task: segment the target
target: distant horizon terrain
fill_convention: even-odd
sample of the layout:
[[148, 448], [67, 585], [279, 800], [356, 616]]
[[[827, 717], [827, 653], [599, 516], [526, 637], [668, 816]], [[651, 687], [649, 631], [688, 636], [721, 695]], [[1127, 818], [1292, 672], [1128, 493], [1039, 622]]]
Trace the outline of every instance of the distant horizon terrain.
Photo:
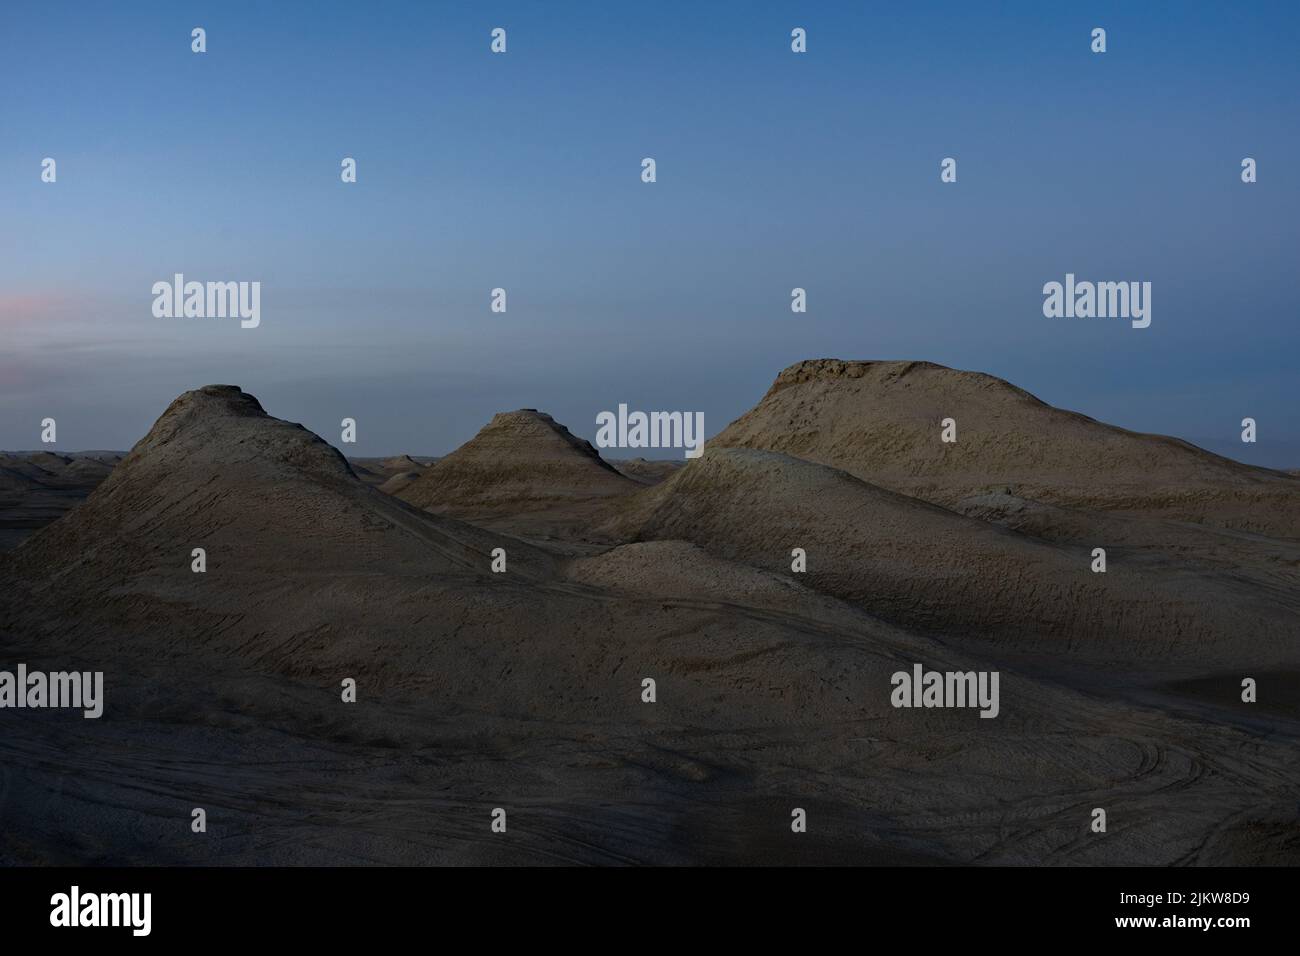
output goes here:
[[[1270, 423], [1265, 423], [1255, 442], [1244, 442], [1225, 437], [1183, 436], [1171, 430], [1145, 430], [1127, 427], [1076, 407], [1075, 411], [1138, 434], [1162, 435], [1179, 439], [1217, 455], [1250, 465], [1288, 471], [1300, 469], [1300, 441], [1275, 440], [1268, 437]], [[373, 449], [363, 439], [346, 449], [347, 458], [378, 459], [402, 455], [435, 459], [447, 455], [460, 445], [448, 445], [438, 450], [401, 448]], [[121, 449], [93, 448], [67, 448], [57, 443], [40, 448], [0, 449], [0, 453], [26, 455], [48, 450], [66, 454], [125, 453], [131, 446]], [[610, 456], [608, 449], [602, 451], [602, 457], [646, 458], [652, 460], [681, 460], [681, 449], [638, 448], [621, 450], [627, 454]], [[590, 441], [595, 438], [596, 429], [594, 424], [564, 421], [571, 431]], [[724, 426], [705, 432], [711, 437], [725, 430]], [[317, 428], [318, 434], [329, 435], [329, 428]], [[547, 411], [539, 405], [525, 406]], [[498, 407], [492, 414], [508, 410]]]
[[[1263, 442], [1257, 449], [1245, 443], [1246, 454], [1234, 453], [1236, 445], [1229, 441], [1187, 438], [1172, 434], [1153, 432], [1148, 434], [1162, 434], [1185, 441], [1212, 453], [1244, 464], [1284, 471], [1300, 471], [1300, 443], [1285, 443], [1282, 448], [1271, 448]], [[42, 449], [0, 449], [0, 454], [29, 455], [45, 451], [68, 455], [116, 454], [123, 455], [129, 452], [130, 447], [115, 449], [65, 449], [55, 444]], [[446, 452], [435, 454], [424, 454], [406, 449], [377, 451], [367, 450], [365, 454], [346, 454], [348, 459], [382, 459], [406, 454], [418, 460], [432, 461], [445, 456]], [[671, 461], [683, 460], [671, 449], [636, 449], [641, 454], [612, 457], [602, 451], [602, 457], [619, 461], [621, 457]]]

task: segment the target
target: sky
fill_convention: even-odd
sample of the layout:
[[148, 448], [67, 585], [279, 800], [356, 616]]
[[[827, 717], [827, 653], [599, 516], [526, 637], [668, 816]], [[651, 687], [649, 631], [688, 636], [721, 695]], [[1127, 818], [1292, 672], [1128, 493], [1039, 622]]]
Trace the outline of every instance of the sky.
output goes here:
[[[1053, 404], [1131, 429], [1176, 435], [1247, 461], [1300, 469], [1300, 297], [1296, 289], [1300, 186], [1289, 166], [1300, 153], [1300, 6], [1282, 3], [858, 3], [666, 2], [50, 3], [7, 6], [0, 43], [0, 448], [39, 449], [42, 418], [55, 417], [62, 450], [130, 448], [180, 392], [209, 383], [240, 384], [274, 416], [300, 422], [338, 445], [343, 417], [358, 421], [350, 455], [446, 454], [501, 410], [538, 407], [590, 440], [601, 410], [701, 410], [711, 435], [756, 403], [781, 369], [804, 358], [917, 359], [995, 374]], [[1152, 325], [1140, 330], [1121, 320], [1045, 318], [1042, 287], [1069, 274], [1096, 281], [1151, 281]], [[154, 317], [152, 286], [180, 272], [193, 281], [260, 281], [262, 322]], [[1257, 445], [1239, 442], [1243, 417], [1258, 421]], [[790, 311], [792, 288], [807, 289], [807, 313]], [[507, 312], [490, 311], [491, 289], [507, 289]], [[357, 160], [357, 183], [340, 181], [342, 158]], [[1241, 182], [1242, 158], [1257, 160], [1258, 182]], [[191, 52], [192, 28], [206, 29], [207, 53]], [[793, 28], [807, 30], [807, 53], [790, 51]], [[494, 27], [506, 29], [507, 53], [490, 52]], [[945, 157], [957, 159], [957, 182], [940, 182]], [[1107, 30], [1105, 54], [1091, 52], [1093, 27]], [[641, 182], [642, 158], [655, 158], [657, 182]], [[43, 158], [57, 160], [57, 182], [41, 182]]]

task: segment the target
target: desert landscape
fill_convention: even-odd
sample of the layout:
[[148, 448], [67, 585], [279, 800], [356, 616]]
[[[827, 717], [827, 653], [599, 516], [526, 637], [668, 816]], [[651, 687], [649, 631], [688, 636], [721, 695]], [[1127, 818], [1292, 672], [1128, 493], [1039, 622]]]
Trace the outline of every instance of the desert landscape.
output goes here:
[[[130, 452], [10, 452], [0, 460], [0, 656], [37, 667], [105, 672], [104, 717], [35, 709], [9, 711], [0, 745], [0, 864], [783, 864], [1248, 865], [1300, 863], [1300, 476], [1225, 459], [1175, 438], [1129, 432], [1047, 404], [997, 377], [923, 362], [816, 359], [786, 367], [752, 409], [708, 439], [702, 456], [689, 462], [606, 457], [541, 409], [504, 410], [450, 455], [352, 459], [234, 385], [210, 385], [180, 394]], [[891, 675], [915, 666], [1000, 673], [1000, 712], [991, 720], [968, 708], [900, 708], [891, 703]], [[206, 832], [191, 830], [192, 809], [206, 810]], [[806, 833], [791, 830], [793, 809], [806, 811]], [[1242, 701], [1243, 679], [1257, 683], [1258, 700]], [[945, 418], [956, 420], [955, 442], [940, 440]], [[346, 679], [356, 680], [356, 703], [340, 699]], [[497, 807], [509, 817], [505, 833], [490, 827]]]

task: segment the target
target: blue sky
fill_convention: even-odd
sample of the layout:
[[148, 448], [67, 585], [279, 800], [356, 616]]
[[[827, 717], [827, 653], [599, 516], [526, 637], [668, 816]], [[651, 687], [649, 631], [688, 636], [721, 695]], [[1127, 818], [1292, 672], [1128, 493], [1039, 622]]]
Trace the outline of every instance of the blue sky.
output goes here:
[[[703, 410], [710, 435], [754, 404], [780, 369], [805, 357], [912, 358], [992, 372], [1058, 405], [1130, 428], [1178, 435], [1254, 461], [1300, 468], [1296, 255], [1300, 189], [1289, 167], [1300, 146], [1300, 61], [1293, 49], [1300, 13], [1292, 4], [1218, 4], [314, 3], [51, 3], [7, 8], [0, 46], [5, 95], [0, 157], [0, 448], [39, 447], [39, 420], [56, 417], [62, 449], [130, 447], [179, 391], [214, 382], [241, 384], [269, 409], [337, 441], [341, 417], [359, 420], [357, 454], [443, 454], [473, 435], [497, 410], [538, 406], [591, 439], [598, 411], [617, 408]], [[1081, 278], [1152, 281], [1153, 325], [1043, 318], [1041, 286], [1070, 272]], [[262, 327], [244, 331], [235, 321], [154, 318], [150, 287], [179, 271], [191, 279], [261, 281]], [[1259, 420], [1259, 446], [1236, 442], [1244, 416]], [[357, 158], [358, 183], [339, 182], [341, 157]], [[489, 53], [490, 29], [508, 30], [508, 53]], [[489, 312], [489, 290], [507, 288], [508, 313]], [[790, 313], [793, 286], [808, 289], [809, 313]], [[792, 27], [807, 28], [809, 53], [790, 53]], [[939, 161], [957, 158], [958, 183], [940, 183]], [[1240, 182], [1242, 157], [1258, 160], [1259, 182]], [[207, 29], [208, 53], [190, 52], [192, 27]], [[640, 182], [642, 157], [657, 159], [658, 183]], [[39, 181], [44, 156], [58, 160], [58, 183]], [[1089, 52], [1094, 26], [1107, 29], [1108, 52]]]

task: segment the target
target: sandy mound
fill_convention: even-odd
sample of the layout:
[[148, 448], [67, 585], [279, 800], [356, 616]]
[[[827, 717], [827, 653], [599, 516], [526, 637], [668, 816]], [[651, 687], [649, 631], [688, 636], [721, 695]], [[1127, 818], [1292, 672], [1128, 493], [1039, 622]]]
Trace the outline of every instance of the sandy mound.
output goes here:
[[508, 511], [530, 506], [623, 495], [639, 486], [606, 463], [589, 443], [575, 436], [545, 413], [527, 408], [513, 412], [497, 414], [473, 439], [427, 469], [424, 475], [401, 493], [403, 499], [430, 510], [473, 510]]
[[[354, 472], [364, 483], [380, 488], [401, 475], [417, 475], [423, 472], [429, 460], [421, 460], [409, 455], [400, 455], [388, 458], [365, 458], [349, 457], [348, 462]], [[409, 480], [394, 483], [394, 489], [398, 490], [408, 484]]]
[[399, 455], [382, 460], [380, 464], [383, 471], [390, 473], [402, 473], [422, 470], [424, 466], [410, 455]]
[[495, 537], [457, 523], [434, 520], [361, 484], [339, 451], [301, 426], [268, 416], [256, 399], [233, 386], [215, 385], [188, 392], [177, 399], [81, 507], [24, 546], [14, 557], [25, 565], [43, 559], [101, 564], [109, 553], [116, 563], [101, 569], [110, 574], [186, 566], [191, 547], [206, 547], [213, 562], [238, 556], [241, 569], [278, 562], [287, 567], [357, 569], [374, 560], [389, 571], [479, 568]]
[[654, 485], [672, 476], [683, 466], [684, 462], [676, 460], [650, 460], [639, 457], [634, 459], [616, 460], [612, 463], [621, 473], [645, 485]]
[[[464, 619], [474, 601], [475, 583], [489, 578], [492, 549], [508, 547], [512, 583], [550, 576], [551, 559], [522, 543], [424, 513], [360, 483], [338, 451], [302, 427], [267, 416], [256, 399], [231, 386], [210, 386], [181, 395], [84, 504], [17, 547], [6, 559], [5, 573], [14, 583], [18, 619], [38, 628], [55, 613], [89, 640], [99, 625], [136, 639], [147, 633], [169, 645], [189, 639], [231, 648], [258, 635], [275, 634], [271, 647], [252, 642], [245, 652], [271, 655], [291, 665], [295, 642], [326, 641], [329, 634], [348, 635], [339, 645], [356, 653], [368, 630], [365, 607], [353, 593], [367, 590], [379, 604], [412, 598], [412, 607], [395, 617], [417, 620], [442, 593], [459, 590], [462, 596], [439, 607], [442, 617], [429, 636]], [[193, 573], [190, 557], [194, 548], [206, 550], [207, 572]], [[511, 600], [507, 584], [483, 606]]]
[[[1237, 529], [1300, 537], [1300, 484], [1285, 473], [1239, 464], [1173, 438], [1129, 432], [1049, 405], [997, 377], [922, 362], [821, 360], [801, 362], [783, 371], [757, 406], [708, 442], [711, 447], [740, 447], [770, 450], [837, 467], [869, 482], [945, 505], [1002, 489], [1022, 499], [1089, 508], [1145, 511]], [[941, 442], [941, 421], [947, 417], [957, 420], [957, 442]]]
[[866, 483], [842, 471], [774, 453], [712, 446], [673, 478], [638, 495], [608, 530], [630, 540], [688, 540], [718, 556], [789, 576], [794, 547], [807, 551], [807, 573], [798, 577], [813, 588], [851, 601], [892, 622], [939, 633], [1016, 639], [1017, 646], [1093, 644], [1141, 657], [1167, 653], [1172, 642], [1190, 659], [1216, 660], [1246, 639], [1255, 652], [1283, 659], [1298, 603], [1294, 597], [1257, 591], [1183, 569], [1125, 563], [1122, 555], [1112, 555], [1105, 575], [1090, 572], [1090, 551], [1041, 542]]
[[380, 491], [390, 495], [397, 495], [422, 476], [423, 473], [422, 469], [402, 472], [393, 475], [378, 485]]

